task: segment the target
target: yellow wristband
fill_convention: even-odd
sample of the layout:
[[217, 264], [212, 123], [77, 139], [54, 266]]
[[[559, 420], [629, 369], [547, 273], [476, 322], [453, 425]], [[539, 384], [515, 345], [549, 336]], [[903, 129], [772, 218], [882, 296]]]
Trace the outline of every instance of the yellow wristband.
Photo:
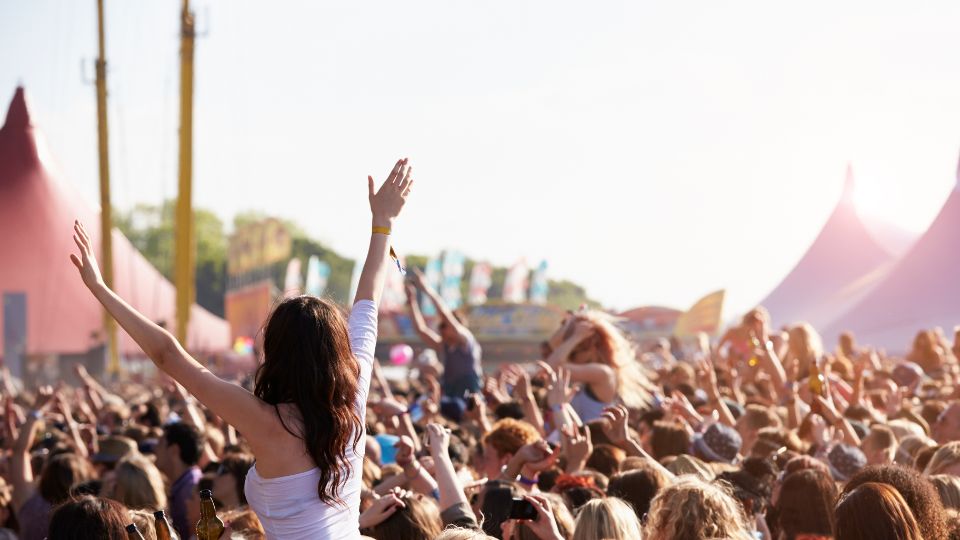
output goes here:
[[373, 227], [372, 229], [372, 233], [375, 234], [379, 234], [390, 235], [391, 231], [391, 229], [387, 227]]

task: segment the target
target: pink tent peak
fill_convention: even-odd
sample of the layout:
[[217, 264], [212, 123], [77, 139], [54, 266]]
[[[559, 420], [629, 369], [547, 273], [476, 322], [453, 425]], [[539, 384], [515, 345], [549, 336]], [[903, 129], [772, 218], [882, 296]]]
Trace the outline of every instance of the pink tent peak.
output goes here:
[[958, 165], [958, 183], [951, 192], [938, 215], [928, 229], [881, 282], [872, 291], [829, 326], [824, 337], [833, 341], [842, 331], [853, 331], [861, 343], [885, 348], [892, 352], [903, 352], [908, 350], [913, 337], [919, 330], [939, 327], [949, 334], [960, 321], [960, 287], [956, 281], [960, 264], [960, 192], [960, 165]]
[[[4, 254], [4, 264], [0, 265], [0, 293], [26, 295], [26, 355], [83, 353], [103, 342], [103, 311], [81, 282], [67, 256], [77, 249], [72, 240], [72, 222], [79, 218], [91, 233], [97, 251], [100, 243], [99, 213], [87, 205], [71, 186], [61, 184], [54, 175], [49, 151], [40, 132], [32, 124], [25, 94], [22, 88], [17, 88], [0, 132], [0, 228], [6, 232], [0, 236], [0, 253]], [[133, 246], [119, 231], [113, 230], [115, 280], [114, 287], [120, 295], [154, 321], [163, 321], [168, 328], [173, 328], [175, 319], [175, 288]], [[192, 308], [187, 347], [194, 351], [220, 351], [229, 347], [229, 328], [226, 322], [194, 304]], [[142, 354], [138, 347], [121, 331], [120, 349], [124, 354]], [[0, 351], [3, 351], [4, 335], [0, 331]], [[0, 309], [0, 328], [4, 328], [3, 313]]]
[[815, 240], [788, 275], [760, 304], [768, 308], [775, 326], [805, 321], [819, 328], [828, 324], [866, 294], [879, 280], [891, 266], [895, 256], [879, 245], [857, 214], [853, 197], [855, 185], [852, 167], [848, 164], [842, 196]]

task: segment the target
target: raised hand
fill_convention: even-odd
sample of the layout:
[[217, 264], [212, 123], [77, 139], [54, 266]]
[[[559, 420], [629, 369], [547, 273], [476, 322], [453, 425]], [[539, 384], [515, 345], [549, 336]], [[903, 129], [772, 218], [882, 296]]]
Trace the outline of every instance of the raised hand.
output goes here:
[[431, 453], [435, 457], [441, 456], [447, 454], [450, 440], [450, 430], [437, 423], [431, 423], [426, 426], [427, 441], [427, 445]]
[[628, 426], [628, 411], [624, 406], [620, 405], [619, 406], [609, 407], [605, 409], [601, 417], [604, 421], [602, 428], [604, 433], [615, 445], [619, 445], [627, 441], [630, 436]]
[[397, 162], [385, 181], [379, 189], [375, 191], [373, 176], [368, 176], [368, 195], [373, 218], [373, 227], [392, 227], [393, 220], [398, 216], [404, 205], [412, 187], [413, 183], [411, 176], [412, 169], [408, 164], [407, 158], [403, 158]]
[[93, 252], [92, 243], [84, 227], [79, 221], [75, 221], [73, 238], [79, 249], [79, 256], [76, 254], [71, 254], [70, 259], [77, 268], [85, 285], [90, 288], [103, 283], [101, 273], [95, 256]]
[[563, 451], [567, 458], [567, 472], [572, 473], [581, 470], [584, 466], [593, 449], [589, 428], [585, 426], [581, 429], [571, 425], [568, 425], [561, 428], [561, 443]]
[[361, 514], [359, 520], [359, 528], [364, 529], [374, 527], [380, 524], [392, 515], [399, 509], [407, 507], [402, 498], [410, 496], [409, 492], [406, 492], [396, 487], [393, 491], [374, 501], [371, 507]]

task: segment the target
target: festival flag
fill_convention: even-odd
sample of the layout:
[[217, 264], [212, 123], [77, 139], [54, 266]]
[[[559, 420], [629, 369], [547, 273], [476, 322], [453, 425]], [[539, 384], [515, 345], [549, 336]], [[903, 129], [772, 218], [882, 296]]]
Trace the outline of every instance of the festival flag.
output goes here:
[[[424, 271], [425, 283], [434, 290], [439, 290], [442, 278], [442, 260], [438, 257], [431, 257], [426, 264]], [[423, 294], [420, 304], [422, 314], [428, 317], [437, 315], [437, 309], [427, 297]]]
[[[403, 311], [406, 306], [405, 277], [399, 272], [392, 271], [387, 273], [383, 292], [379, 308], [381, 312], [387, 313], [391, 313]], [[401, 256], [398, 260], [401, 265], [405, 267], [405, 261]]]
[[285, 298], [291, 298], [302, 294], [303, 280], [301, 274], [302, 265], [299, 258], [293, 258], [288, 263], [285, 276], [283, 293]]
[[492, 283], [491, 277], [492, 273], [492, 268], [490, 264], [485, 262], [479, 262], [474, 265], [471, 275], [468, 294], [468, 304], [472, 306], [486, 304], [488, 291]]
[[714, 336], [719, 333], [722, 321], [722, 311], [725, 294], [725, 290], [719, 290], [705, 296], [698, 301], [686, 312], [680, 315], [674, 329], [674, 335], [678, 337], [692, 337], [701, 332]]
[[546, 305], [549, 291], [548, 281], [546, 276], [547, 268], [547, 263], [544, 259], [539, 265], [534, 272], [531, 282], [529, 295], [531, 304]]
[[526, 300], [526, 294], [529, 278], [529, 267], [524, 259], [521, 259], [508, 270], [505, 278], [503, 292], [503, 301], [510, 303], [524, 303]]
[[306, 294], [319, 297], [323, 294], [326, 288], [331, 271], [330, 265], [320, 259], [316, 255], [312, 255], [308, 260], [306, 281], [305, 290]]
[[441, 297], [450, 309], [456, 309], [460, 307], [463, 302], [461, 290], [461, 283], [464, 270], [464, 262], [465, 258], [463, 254], [455, 250], [447, 250], [443, 255], [442, 271], [443, 275], [440, 293]]
[[362, 274], [363, 261], [358, 259], [354, 265], [351, 277], [350, 286], [350, 292], [347, 301], [347, 306], [352, 306], [355, 300], [359, 283], [361, 272]]

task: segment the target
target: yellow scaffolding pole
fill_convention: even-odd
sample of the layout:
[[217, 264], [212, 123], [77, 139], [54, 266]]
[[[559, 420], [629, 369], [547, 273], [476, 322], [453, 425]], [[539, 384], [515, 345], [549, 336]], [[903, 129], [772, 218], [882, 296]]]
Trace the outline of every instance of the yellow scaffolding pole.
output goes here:
[[184, 0], [181, 15], [181, 70], [180, 95], [179, 168], [178, 198], [176, 207], [175, 242], [176, 328], [176, 337], [186, 347], [190, 311], [195, 295], [195, 282], [192, 195], [192, 127], [194, 31], [194, 17], [189, 6], [189, 0]]
[[[105, 284], [112, 289], [113, 283], [112, 216], [109, 163], [107, 107], [106, 72], [103, 0], [97, 0], [98, 31], [98, 57], [96, 61], [96, 82], [98, 125], [98, 134], [101, 220], [100, 224], [102, 272]], [[108, 374], [115, 375], [120, 371], [117, 338], [117, 327], [113, 318], [104, 310], [104, 324], [107, 340], [109, 359], [107, 368]]]

